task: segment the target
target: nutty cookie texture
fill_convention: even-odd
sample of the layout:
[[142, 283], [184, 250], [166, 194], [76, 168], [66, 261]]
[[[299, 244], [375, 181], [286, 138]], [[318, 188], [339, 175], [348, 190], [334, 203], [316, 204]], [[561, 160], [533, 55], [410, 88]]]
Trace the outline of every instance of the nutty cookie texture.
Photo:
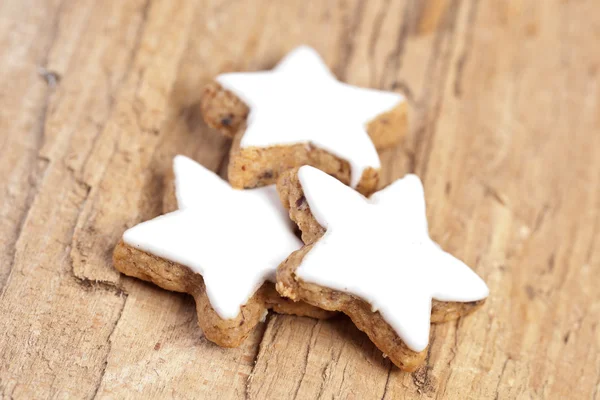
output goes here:
[[376, 149], [394, 146], [404, 137], [407, 127], [407, 104], [403, 96], [396, 93], [354, 87], [336, 80], [318, 54], [310, 47], [302, 46], [289, 53], [272, 71], [221, 74], [205, 88], [200, 108], [207, 124], [233, 139], [227, 175], [232, 186], [238, 188], [251, 188], [274, 184], [283, 171], [304, 165], [312, 165], [332, 175], [366, 195], [375, 192], [379, 178], [380, 164]]
[[415, 175], [410, 175], [377, 192], [367, 199], [332, 177], [309, 166], [285, 172], [277, 183], [281, 200], [301, 230], [305, 246], [291, 254], [277, 269], [277, 290], [283, 295], [293, 300], [300, 300], [327, 310], [345, 312], [353, 321], [396, 366], [406, 371], [413, 371], [425, 360], [429, 338], [430, 323], [438, 323], [457, 319], [481, 307], [489, 293], [487, 286], [469, 267], [443, 250], [428, 237], [423, 189], [420, 181]]
[[326, 319], [334, 313], [301, 302], [296, 303], [279, 295], [274, 287], [275, 268], [290, 252], [301, 245], [280, 204], [274, 187], [246, 191], [234, 190], [217, 176], [190, 159], [178, 155], [174, 161], [174, 181], [169, 186], [164, 202], [167, 214], [138, 225], [127, 231], [114, 250], [113, 261], [115, 268], [124, 274], [155, 283], [164, 289], [191, 294], [195, 298], [199, 324], [207, 339], [223, 347], [238, 347], [257, 324], [264, 319], [269, 309], [282, 313]]

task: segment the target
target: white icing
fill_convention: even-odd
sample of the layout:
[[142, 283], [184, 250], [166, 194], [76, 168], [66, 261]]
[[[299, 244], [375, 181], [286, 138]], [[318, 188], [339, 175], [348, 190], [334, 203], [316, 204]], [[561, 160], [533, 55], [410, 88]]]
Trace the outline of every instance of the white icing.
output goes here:
[[271, 71], [243, 73], [230, 73], [219, 75], [216, 79], [221, 86], [235, 94], [250, 107], [247, 123], [247, 128], [241, 140], [241, 147], [265, 147], [303, 143], [311, 143], [349, 162], [351, 169], [351, 186], [356, 187], [365, 169], [371, 167], [376, 169], [380, 168], [380, 162], [377, 152], [366, 131], [366, 124], [380, 114], [392, 109], [405, 99], [400, 94], [356, 87], [337, 81], [315, 50], [306, 46], [301, 46], [291, 52]]
[[334, 178], [312, 167], [304, 166], [298, 172], [301, 185], [310, 208], [316, 219], [327, 231], [304, 258], [296, 273], [302, 280], [356, 295], [371, 304], [391, 326], [408, 347], [415, 351], [422, 351], [428, 346], [432, 298], [443, 301], [469, 302], [486, 298], [489, 293], [487, 285], [464, 263], [443, 250], [429, 238], [425, 209], [424, 193], [420, 179], [414, 175], [408, 175], [367, 199]]
[[174, 160], [175, 181], [179, 210], [140, 224], [126, 231], [123, 236], [124, 243], [157, 256], [186, 266], [203, 276], [208, 297], [212, 306], [222, 319], [231, 319], [238, 316], [240, 309], [266, 280], [274, 281], [276, 268], [289, 254], [301, 246], [301, 241], [295, 236], [288, 216], [281, 204], [274, 186], [248, 190], [236, 190], [216, 175], [199, 164], [183, 156], [177, 156]]

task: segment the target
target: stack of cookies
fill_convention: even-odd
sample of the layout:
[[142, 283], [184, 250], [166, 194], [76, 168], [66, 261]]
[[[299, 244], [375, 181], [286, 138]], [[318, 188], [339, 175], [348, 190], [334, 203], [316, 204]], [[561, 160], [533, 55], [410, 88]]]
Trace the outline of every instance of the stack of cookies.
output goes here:
[[324, 319], [343, 311], [401, 370], [413, 371], [425, 360], [431, 324], [457, 319], [481, 306], [488, 295], [488, 287], [468, 266], [439, 247], [428, 235], [423, 187], [419, 178], [411, 174], [378, 191], [380, 164], [377, 149], [395, 145], [404, 135], [407, 123], [406, 101], [400, 94], [354, 87], [336, 80], [318, 54], [312, 48], [300, 47], [289, 53], [272, 71], [222, 74], [205, 89], [201, 108], [207, 124], [233, 139], [227, 182], [189, 158], [178, 156], [174, 159], [170, 201], [166, 201], [166, 214], [128, 229], [114, 251], [114, 265], [122, 273], [152, 282], [165, 289], [189, 293], [196, 299], [198, 322], [208, 340], [225, 347], [238, 347], [256, 325], [265, 319], [268, 311]]

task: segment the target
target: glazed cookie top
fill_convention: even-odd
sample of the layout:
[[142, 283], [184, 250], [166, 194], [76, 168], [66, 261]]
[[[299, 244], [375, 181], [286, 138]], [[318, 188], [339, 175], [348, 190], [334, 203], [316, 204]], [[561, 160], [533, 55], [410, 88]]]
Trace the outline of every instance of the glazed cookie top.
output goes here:
[[378, 311], [408, 347], [417, 352], [424, 350], [428, 346], [432, 298], [441, 301], [464, 302], [476, 301], [486, 298], [489, 292], [487, 285], [464, 263], [443, 250], [429, 238], [425, 209], [424, 193], [420, 179], [414, 175], [408, 175], [367, 199], [334, 178], [312, 167], [304, 166], [299, 169], [298, 176], [311, 211], [318, 223], [327, 230], [324, 235], [305, 256], [296, 271], [296, 275], [304, 281], [356, 295], [371, 304], [373, 311]]
[[377, 116], [392, 109], [405, 99], [402, 95], [394, 93], [356, 87], [337, 81], [315, 50], [306, 46], [301, 46], [292, 51], [271, 71], [240, 73], [230, 73], [219, 75], [216, 79], [219, 84], [239, 97], [247, 104], [250, 110], [247, 121], [247, 128], [241, 140], [240, 147], [266, 147], [304, 143], [311, 143], [347, 161], [351, 167], [351, 185], [355, 188], [361, 178], [362, 172], [369, 167], [378, 169], [380, 165], [378, 154], [366, 131], [366, 125]]
[[175, 184], [179, 210], [140, 224], [126, 231], [123, 236], [123, 241], [130, 246], [162, 258], [181, 264], [202, 275], [210, 303], [219, 316], [224, 319], [236, 318], [241, 308], [266, 280], [274, 281], [276, 268], [290, 253], [301, 246], [301, 241], [296, 237], [286, 212], [281, 205], [274, 186], [248, 190], [236, 190], [212, 172], [188, 158], [178, 155], [174, 160]]

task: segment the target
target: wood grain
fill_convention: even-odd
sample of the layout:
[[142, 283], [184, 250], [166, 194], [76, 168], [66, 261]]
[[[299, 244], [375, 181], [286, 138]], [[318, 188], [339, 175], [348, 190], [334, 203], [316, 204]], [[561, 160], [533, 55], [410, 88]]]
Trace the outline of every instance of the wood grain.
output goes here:
[[[522, 0], [345, 1], [115, 0], [4, 0], [0, 6], [0, 242], [0, 398], [347, 398], [422, 399], [600, 398], [600, 193], [600, 42], [599, 3], [593, 0], [535, 2]], [[426, 365], [413, 374], [399, 372], [345, 316], [323, 321], [272, 314], [239, 349], [222, 349], [207, 341], [197, 327], [193, 300], [117, 274], [109, 262], [112, 249], [125, 228], [160, 213], [164, 177], [175, 154], [184, 154], [219, 172], [225, 171], [229, 143], [204, 125], [197, 109], [202, 86], [221, 71], [269, 69], [289, 50], [303, 42], [315, 47], [339, 77], [353, 84], [405, 92], [410, 102], [412, 126], [404, 143], [382, 154], [384, 184], [413, 171], [424, 180], [431, 234], [444, 248], [466, 261], [488, 282], [492, 293], [483, 310], [456, 323], [436, 325]]]

